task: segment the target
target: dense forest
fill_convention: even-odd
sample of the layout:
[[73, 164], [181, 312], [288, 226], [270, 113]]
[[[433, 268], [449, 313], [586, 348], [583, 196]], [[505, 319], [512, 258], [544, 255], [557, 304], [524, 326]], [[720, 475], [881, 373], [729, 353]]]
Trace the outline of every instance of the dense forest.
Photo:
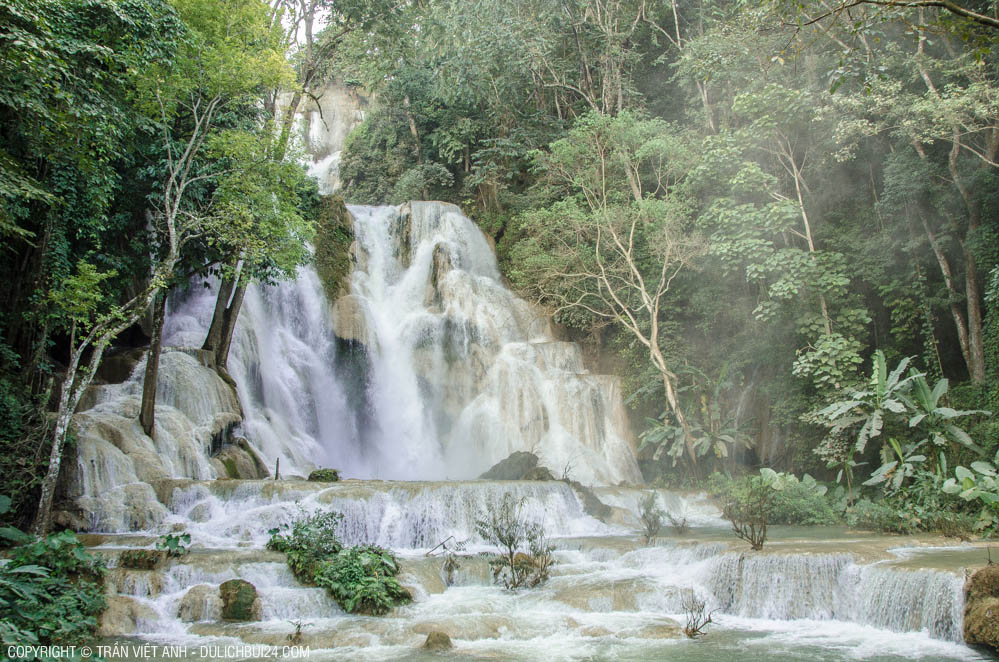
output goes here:
[[[867, 495], [925, 527], [929, 511], [976, 513], [997, 494], [987, 486], [999, 436], [989, 412], [999, 404], [999, 169], [996, 3], [986, 2], [650, 2], [646, 0], [351, 2], [324, 0], [66, 0], [15, 0], [0, 7], [0, 132], [0, 229], [4, 236], [0, 330], [0, 463], [14, 521], [44, 530], [64, 446], [72, 443], [71, 416], [109, 348], [159, 346], [166, 296], [212, 275], [223, 283], [205, 345], [225, 378], [228, 348], [246, 286], [293, 277], [315, 236], [336, 238], [337, 201], [320, 196], [306, 171], [295, 113], [331, 81], [371, 92], [375, 101], [349, 140], [341, 162], [342, 197], [353, 204], [397, 204], [414, 198], [457, 202], [493, 239], [508, 283], [552, 314], [567, 338], [587, 343], [589, 358], [624, 377], [646, 479], [678, 486], [760, 465], [841, 482], [851, 503], [861, 482], [875, 486]], [[148, 361], [141, 425], [152, 430], [157, 361]], [[942, 491], [957, 466], [964, 500]]]
[[345, 197], [352, 202], [395, 203], [414, 198], [439, 198], [461, 204], [495, 240], [505, 274], [518, 290], [553, 313], [570, 338], [585, 341], [627, 381], [647, 479], [689, 485], [713, 472], [761, 465], [840, 480], [847, 490], [869, 479], [906, 522], [928, 527], [933, 509], [961, 508], [960, 500], [941, 497], [940, 488], [956, 466], [992, 457], [999, 448], [997, 429], [986, 411], [996, 407], [999, 351], [997, 201], [996, 9], [994, 3], [934, 6], [919, 2], [528, 2], [500, 0], [480, 3], [430, 3], [405, 39], [383, 42], [372, 32], [349, 41], [337, 54], [337, 76], [378, 92], [375, 107], [349, 139], [341, 169]]
[[[76, 441], [75, 415], [93, 384], [119, 384], [144, 355], [141, 405], [128, 424], [154, 438], [158, 374], [169, 298], [216, 286], [214, 313], [198, 355], [214, 379], [235, 386], [226, 364], [247, 289], [292, 280], [311, 264], [332, 293], [351, 270], [352, 225], [344, 205], [398, 205], [416, 199], [458, 204], [494, 247], [505, 284], [554, 321], [559, 338], [583, 344], [587, 369], [621, 377], [645, 485], [707, 491], [740, 538], [762, 549], [767, 523], [837, 525], [882, 532], [994, 537], [999, 528], [999, 322], [999, 2], [989, 0], [61, 0], [3, 0], [0, 9], [0, 543], [0, 641], [11, 645], [81, 641], [94, 634], [106, 599], [134, 603], [104, 591], [104, 567], [69, 530], [51, 514]], [[314, 513], [269, 531], [268, 548], [286, 554], [301, 583], [327, 588], [348, 613], [383, 614], [412, 600], [392, 552], [336, 530], [343, 513]], [[469, 535], [506, 549], [491, 577], [507, 576], [506, 589], [540, 585], [556, 561], [549, 533], [519, 517], [528, 500], [507, 494], [485, 521], [466, 516]], [[323, 195], [312, 177], [302, 116], [332, 84], [372, 100], [344, 146], [336, 194]], [[612, 511], [564, 469], [561, 482], [534, 457], [530, 468], [567, 512], [593, 526], [590, 510]], [[135, 571], [184, 555], [193, 537], [174, 526], [176, 510], [159, 541], [128, 551]], [[651, 545], [666, 520], [650, 490], [640, 512]], [[714, 613], [692, 594], [685, 633], [699, 637]], [[421, 552], [438, 540], [415, 525], [408, 538], [377, 543]], [[449, 585], [465, 546], [452, 537], [440, 543]], [[475, 483], [452, 482], [451, 491], [486, 513]], [[327, 489], [340, 475], [324, 467], [308, 479]], [[159, 511], [171, 501], [143, 483]], [[279, 643], [298, 642], [304, 625], [299, 622]], [[178, 526], [213, 527], [207, 515]], [[690, 527], [670, 514], [678, 536]], [[764, 558], [753, 572], [772, 573]]]

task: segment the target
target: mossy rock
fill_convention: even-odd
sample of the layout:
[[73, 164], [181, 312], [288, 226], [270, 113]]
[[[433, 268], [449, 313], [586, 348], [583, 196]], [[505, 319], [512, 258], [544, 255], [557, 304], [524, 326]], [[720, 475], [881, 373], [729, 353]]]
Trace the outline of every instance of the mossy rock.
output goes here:
[[234, 579], [225, 582], [220, 585], [219, 591], [222, 602], [222, 619], [229, 621], [250, 621], [259, 620], [261, 609], [260, 601], [255, 588], [251, 583], [241, 579]]
[[481, 479], [494, 480], [522, 480], [530, 472], [538, 466], [538, 457], [532, 453], [524, 451], [516, 451], [509, 456], [492, 467], [480, 476]]
[[555, 478], [551, 471], [547, 468], [539, 465], [535, 467], [522, 476], [522, 480], [537, 481], [553, 481]]
[[118, 567], [139, 570], [153, 570], [161, 567], [167, 558], [167, 554], [165, 550], [146, 549], [131, 549], [122, 552], [119, 556], [118, 561]]
[[965, 604], [963, 624], [963, 636], [967, 644], [986, 645], [999, 651], [999, 565], [989, 565], [974, 573], [967, 582], [965, 588]]
[[316, 270], [329, 301], [334, 301], [347, 292], [349, 276], [353, 267], [350, 247], [354, 239], [353, 232], [353, 220], [344, 202], [343, 198], [337, 195], [321, 197], [314, 241], [314, 262]]
[[309, 475], [307, 480], [314, 482], [338, 482], [340, 479], [338, 471], [339, 470], [327, 468], [313, 470]]

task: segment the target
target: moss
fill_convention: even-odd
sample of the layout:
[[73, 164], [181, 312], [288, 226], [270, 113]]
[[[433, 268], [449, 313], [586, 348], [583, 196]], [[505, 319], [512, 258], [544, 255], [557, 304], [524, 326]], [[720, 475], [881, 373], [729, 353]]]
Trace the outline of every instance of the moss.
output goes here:
[[984, 645], [999, 649], [999, 565], [988, 565], [971, 576], [965, 587], [965, 603], [963, 627], [963, 635], [966, 643]]
[[321, 482], [335, 482], [339, 481], [339, 477], [338, 470], [334, 469], [324, 468], [322, 469], [318, 469], [310, 473], [308, 477], [308, 481]]
[[229, 621], [254, 621], [259, 615], [259, 604], [257, 600], [257, 591], [251, 583], [241, 579], [233, 579], [220, 584], [220, 596], [223, 602], [222, 615], [223, 619]]
[[137, 549], [123, 551], [119, 557], [118, 563], [119, 567], [124, 568], [140, 570], [152, 570], [158, 568], [166, 560], [167, 556], [166, 552], [162, 550]]
[[315, 240], [315, 266], [328, 299], [333, 302], [346, 291], [347, 281], [352, 268], [352, 263], [350, 247], [354, 239], [352, 219], [341, 196], [323, 196], [320, 203]]
[[239, 478], [239, 473], [234, 460], [232, 458], [228, 458], [222, 461], [225, 467], [228, 478]]

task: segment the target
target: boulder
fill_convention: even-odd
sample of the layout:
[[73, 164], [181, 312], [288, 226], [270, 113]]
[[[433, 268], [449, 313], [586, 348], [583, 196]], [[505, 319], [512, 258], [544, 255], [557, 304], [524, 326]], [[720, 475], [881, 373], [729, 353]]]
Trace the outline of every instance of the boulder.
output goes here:
[[496, 464], [480, 476], [481, 479], [494, 480], [521, 480], [524, 476], [537, 467], [539, 461], [537, 456], [532, 453], [524, 451], [516, 451], [505, 459]]
[[141, 625], [155, 623], [158, 619], [156, 612], [149, 606], [129, 596], [112, 595], [106, 597], [106, 607], [99, 617], [97, 635], [101, 637], [109, 637], [133, 635]]
[[235, 479], [246, 479], [251, 480], [269, 478], [270, 474], [263, 462], [252, 449], [247, 440], [241, 437], [237, 437], [232, 444], [226, 445], [212, 459], [217, 470], [221, 468], [219, 472], [220, 476]]
[[965, 586], [965, 601], [963, 625], [963, 635], [965, 643], [983, 645], [999, 650], [999, 564], [990, 564], [974, 573], [968, 580]]
[[200, 584], [192, 587], [187, 591], [181, 600], [178, 609], [178, 617], [185, 622], [214, 621], [219, 619], [222, 613], [222, 602], [219, 589], [209, 584]]
[[543, 466], [538, 466], [525, 473], [521, 480], [542, 481], [553, 481], [555, 478], [550, 470]]
[[261, 610], [261, 603], [254, 585], [242, 579], [233, 579], [220, 584], [219, 591], [222, 605], [221, 614], [223, 619], [229, 621], [253, 621], [260, 620]]
[[327, 468], [323, 468], [312, 471], [307, 478], [308, 481], [317, 482], [337, 482], [340, 480], [338, 470]]
[[453, 648], [453, 645], [450, 638], [446, 633], [439, 631], [431, 631], [422, 647], [427, 650], [436, 651], [447, 650]]

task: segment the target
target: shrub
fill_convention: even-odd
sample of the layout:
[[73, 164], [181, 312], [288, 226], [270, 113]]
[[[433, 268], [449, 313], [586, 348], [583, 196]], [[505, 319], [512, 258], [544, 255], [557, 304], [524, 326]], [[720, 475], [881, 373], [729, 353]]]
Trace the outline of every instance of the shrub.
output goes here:
[[338, 470], [327, 468], [313, 470], [309, 475], [307, 480], [315, 482], [337, 482], [340, 480]]
[[74, 645], [95, 633], [98, 616], [105, 606], [103, 587], [104, 566], [99, 559], [89, 554], [72, 532], [53, 534], [43, 539], [36, 539], [23, 534], [17, 535], [7, 528], [2, 533], [3, 537], [25, 543], [11, 550], [9, 561], [0, 567], [0, 640], [4, 645], [47, 644]]
[[341, 513], [330, 511], [302, 517], [290, 524], [270, 531], [271, 536], [267, 548], [285, 553], [287, 562], [298, 580], [304, 583], [325, 588], [343, 609], [349, 613], [380, 615], [388, 612], [392, 607], [412, 601], [411, 594], [394, 579], [399, 570], [397, 561], [390, 551], [374, 546], [361, 546], [344, 549], [337, 536], [337, 527], [342, 519]]
[[[271, 537], [267, 544], [268, 549], [285, 553], [288, 564], [297, 578], [306, 583], [312, 583], [319, 563], [343, 549], [335, 531], [343, 517], [340, 513], [329, 511], [301, 517], [293, 522], [290, 527], [286, 525], [269, 531]], [[287, 534], [279, 533], [288, 530]]]
[[399, 570], [397, 562], [391, 552], [376, 546], [360, 546], [342, 550], [330, 560], [319, 564], [313, 582], [326, 589], [346, 612], [373, 615], [384, 615], [396, 605], [409, 603], [413, 597], [395, 578]]
[[873, 502], [867, 499], [859, 499], [847, 514], [846, 520], [848, 525], [854, 528], [885, 533], [892, 533], [909, 534], [915, 532], [918, 528], [913, 521], [898, 510], [883, 502]]
[[777, 493], [771, 506], [769, 522], [773, 524], [796, 525], [833, 525], [839, 523], [841, 519], [823, 492], [816, 490], [814, 480], [809, 481], [808, 475], [800, 482], [791, 482], [781, 491]]
[[551, 566], [554, 564], [553, 549], [542, 525], [536, 522], [530, 522], [523, 514], [524, 499], [517, 501], [511, 494], [505, 494], [500, 507], [490, 511], [489, 519], [476, 521], [476, 528], [482, 539], [501, 548], [501, 555], [490, 562], [494, 581], [503, 583], [508, 589], [537, 586], [548, 579]]
[[644, 530], [644, 535], [646, 542], [658, 535], [662, 528], [665, 514], [659, 507], [657, 503], [657, 496], [655, 491], [649, 491], [645, 496], [640, 503], [640, 518], [643, 524]]
[[165, 551], [169, 557], [180, 557], [188, 553], [189, 551], [186, 545], [190, 543], [191, 537], [189, 533], [184, 533], [180, 535], [167, 534], [160, 537], [156, 544], [156, 549]]

